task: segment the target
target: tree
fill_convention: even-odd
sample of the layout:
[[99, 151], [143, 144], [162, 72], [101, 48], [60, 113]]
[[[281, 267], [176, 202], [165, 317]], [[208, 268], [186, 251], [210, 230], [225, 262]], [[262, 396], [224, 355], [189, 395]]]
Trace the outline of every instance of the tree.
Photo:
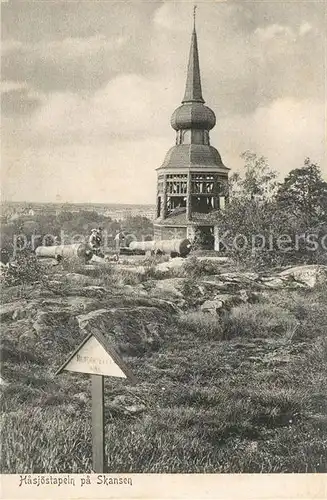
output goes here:
[[247, 150], [241, 154], [241, 158], [245, 161], [244, 167], [245, 171], [243, 176], [238, 173], [234, 173], [230, 178], [230, 185], [231, 193], [237, 192], [243, 196], [251, 199], [255, 199], [255, 197], [266, 198], [270, 197], [273, 193], [277, 185], [276, 181], [277, 173], [269, 167], [267, 160], [264, 156], [259, 156], [255, 153]]
[[[326, 264], [327, 255], [324, 243], [327, 232], [327, 183], [323, 180], [318, 166], [306, 158], [303, 168], [291, 171], [279, 188], [274, 196], [263, 196], [266, 191], [262, 189], [275, 183], [274, 176], [269, 175], [269, 171], [263, 161], [257, 162], [258, 157], [251, 153], [247, 161], [253, 163], [247, 170], [244, 178], [236, 177], [240, 196], [232, 197], [230, 202], [225, 209], [217, 214], [217, 223], [223, 242], [221, 250], [226, 252], [238, 261], [251, 267], [281, 266], [299, 263]], [[256, 164], [258, 167], [258, 180], [254, 175]], [[258, 193], [263, 195], [259, 201], [255, 198]]]
[[327, 220], [327, 183], [323, 180], [319, 166], [311, 162], [310, 158], [306, 158], [302, 168], [295, 169], [290, 172], [281, 185], [280, 183], [276, 196], [276, 201], [282, 209], [302, 219], [308, 228]]
[[128, 216], [123, 223], [124, 231], [127, 235], [129, 233], [134, 234], [137, 239], [140, 239], [148, 237], [153, 236], [153, 224], [151, 220], [144, 216], [137, 215], [135, 216]]

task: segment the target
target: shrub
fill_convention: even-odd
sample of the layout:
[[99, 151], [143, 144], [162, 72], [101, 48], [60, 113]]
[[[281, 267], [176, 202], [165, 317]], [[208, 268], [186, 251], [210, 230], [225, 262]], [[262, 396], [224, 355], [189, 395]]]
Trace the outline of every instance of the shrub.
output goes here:
[[195, 278], [200, 277], [206, 275], [214, 275], [219, 274], [219, 264], [213, 262], [209, 260], [200, 260], [195, 257], [191, 257], [185, 261], [182, 267], [182, 274], [185, 276]]
[[36, 256], [29, 250], [24, 250], [19, 253], [15, 261], [6, 268], [3, 272], [3, 282], [4, 286], [24, 285], [26, 284], [39, 282], [43, 279], [44, 273]]
[[185, 299], [187, 307], [191, 308], [197, 305], [200, 294], [199, 289], [196, 285], [196, 281], [194, 278], [188, 277], [189, 278], [185, 279], [181, 285], [180, 291]]

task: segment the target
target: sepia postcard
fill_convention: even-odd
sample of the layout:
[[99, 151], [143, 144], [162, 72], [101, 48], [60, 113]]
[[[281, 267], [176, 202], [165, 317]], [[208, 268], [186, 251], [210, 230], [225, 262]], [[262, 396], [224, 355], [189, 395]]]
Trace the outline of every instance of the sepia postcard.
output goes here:
[[154, 0], [2, 0], [1, 5], [1, 223], [0, 272], [1, 291], [0, 384], [1, 418], [1, 499], [256, 499], [327, 499], [327, 0]]

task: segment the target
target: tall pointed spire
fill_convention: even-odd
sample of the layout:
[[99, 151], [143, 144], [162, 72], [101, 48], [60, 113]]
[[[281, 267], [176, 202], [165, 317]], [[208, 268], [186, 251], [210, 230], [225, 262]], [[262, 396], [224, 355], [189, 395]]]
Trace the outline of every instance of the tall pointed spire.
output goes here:
[[191, 40], [191, 44], [189, 56], [186, 85], [184, 97], [182, 103], [193, 102], [198, 102], [203, 103], [205, 102], [202, 96], [201, 81], [200, 75], [199, 60], [198, 50], [196, 29], [195, 22], [195, 15], [196, 5], [194, 6], [193, 15], [194, 21], [193, 26], [193, 30]]

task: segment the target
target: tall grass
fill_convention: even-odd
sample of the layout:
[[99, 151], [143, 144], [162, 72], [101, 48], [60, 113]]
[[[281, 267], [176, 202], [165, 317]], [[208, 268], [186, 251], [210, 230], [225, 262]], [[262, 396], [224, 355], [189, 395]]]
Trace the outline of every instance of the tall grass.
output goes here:
[[224, 330], [222, 321], [220, 317], [198, 311], [192, 311], [194, 312], [183, 313], [178, 316], [177, 321], [181, 332], [190, 331], [193, 335], [198, 335], [203, 340], [222, 340], [224, 337]]
[[[106, 432], [106, 449], [109, 472], [320, 472], [326, 470], [325, 450], [326, 440], [320, 421], [310, 419], [310, 393], [304, 389], [278, 390], [253, 385], [246, 390], [240, 391], [236, 388], [228, 387], [184, 387], [182, 391], [166, 394], [166, 406], [150, 407], [143, 415], [128, 419], [107, 417]], [[35, 472], [91, 472], [91, 433], [89, 408], [80, 412], [68, 404], [57, 408], [26, 410], [16, 412], [2, 417], [2, 472], [20, 473]]]
[[83, 415], [69, 414], [69, 405], [63, 408], [57, 409], [53, 407], [46, 409], [39, 408], [15, 412], [15, 414], [3, 415], [1, 419], [2, 447], [1, 453], [2, 461], [2, 473], [24, 473], [28, 472], [39, 473], [48, 472], [59, 473], [65, 470], [76, 472], [84, 470], [90, 470], [91, 444], [91, 432], [89, 420]]

